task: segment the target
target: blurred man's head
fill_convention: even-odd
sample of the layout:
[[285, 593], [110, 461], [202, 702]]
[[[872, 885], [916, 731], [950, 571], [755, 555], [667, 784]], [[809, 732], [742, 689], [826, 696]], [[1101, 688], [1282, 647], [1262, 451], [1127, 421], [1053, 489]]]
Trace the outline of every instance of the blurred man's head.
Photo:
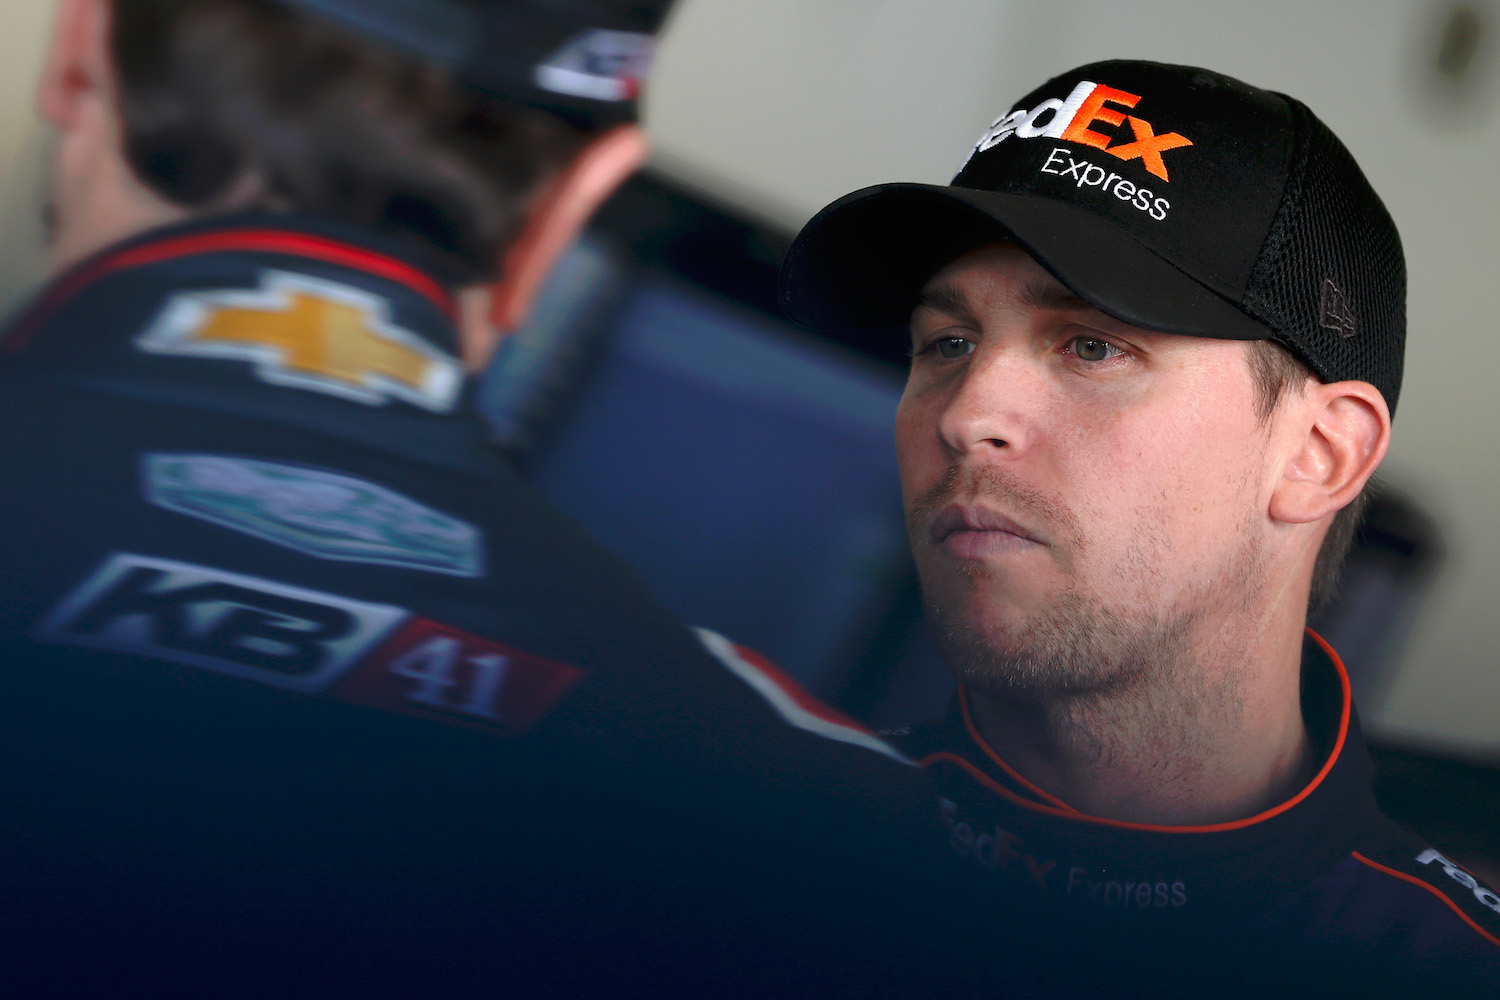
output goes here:
[[1117, 61], [1084, 67], [1047, 83], [989, 129], [951, 186], [885, 185], [844, 197], [807, 225], [788, 258], [783, 293], [793, 315], [820, 327], [910, 330], [913, 364], [898, 415], [897, 444], [912, 540], [929, 607], [951, 666], [966, 680], [1062, 692], [1109, 687], [1149, 664], [1170, 664], [1196, 646], [1304, 613], [1310, 598], [1327, 595], [1359, 515], [1359, 499], [1389, 440], [1389, 412], [1399, 391], [1404, 323], [1404, 271], [1394, 226], [1345, 149], [1300, 103], [1202, 70]]
[[[618, 151], [620, 129], [632, 125], [653, 41], [670, 4], [541, 0], [65, 0], [40, 96], [43, 112], [59, 133], [54, 175], [55, 261], [61, 266], [144, 227], [184, 216], [246, 208], [315, 213], [396, 234], [435, 254], [460, 285], [493, 280], [503, 252], [521, 237], [547, 184], [608, 135]], [[622, 176], [644, 149], [637, 129], [625, 154], [606, 157]]]

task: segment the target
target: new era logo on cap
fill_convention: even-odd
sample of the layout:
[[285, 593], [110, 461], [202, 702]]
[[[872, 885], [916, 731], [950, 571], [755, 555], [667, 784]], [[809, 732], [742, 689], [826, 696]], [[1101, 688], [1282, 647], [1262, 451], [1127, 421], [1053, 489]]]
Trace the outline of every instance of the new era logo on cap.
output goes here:
[[1320, 300], [1320, 325], [1346, 339], [1354, 337], [1357, 333], [1357, 323], [1352, 306], [1346, 293], [1330, 278], [1325, 278], [1322, 285]]

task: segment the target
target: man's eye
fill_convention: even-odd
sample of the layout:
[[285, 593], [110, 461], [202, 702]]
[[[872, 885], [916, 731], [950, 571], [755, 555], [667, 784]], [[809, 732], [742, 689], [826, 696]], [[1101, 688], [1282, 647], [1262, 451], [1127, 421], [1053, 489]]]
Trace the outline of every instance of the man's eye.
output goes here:
[[936, 340], [932, 346], [939, 356], [945, 359], [955, 359], [972, 353], [974, 346], [973, 342], [963, 338], [950, 337]]
[[1094, 362], [1108, 360], [1123, 353], [1118, 347], [1106, 341], [1090, 337], [1078, 337], [1071, 341], [1069, 345], [1072, 351], [1080, 360]]

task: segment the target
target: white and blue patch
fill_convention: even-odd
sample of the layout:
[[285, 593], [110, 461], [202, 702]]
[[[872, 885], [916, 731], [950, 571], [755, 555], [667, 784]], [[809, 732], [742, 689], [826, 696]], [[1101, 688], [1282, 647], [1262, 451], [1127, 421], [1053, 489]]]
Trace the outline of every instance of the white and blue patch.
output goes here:
[[143, 493], [156, 506], [205, 521], [322, 559], [383, 565], [465, 577], [484, 575], [484, 535], [477, 527], [375, 483], [348, 475], [318, 469], [221, 455], [151, 453], [143, 459]]

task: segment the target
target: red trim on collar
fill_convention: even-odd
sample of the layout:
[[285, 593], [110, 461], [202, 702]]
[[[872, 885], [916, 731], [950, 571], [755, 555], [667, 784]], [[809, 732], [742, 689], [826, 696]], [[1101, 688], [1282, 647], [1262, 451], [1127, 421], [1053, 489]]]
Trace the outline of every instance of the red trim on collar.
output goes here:
[[63, 276], [0, 345], [0, 353], [14, 353], [26, 347], [47, 315], [85, 287], [115, 272], [199, 254], [236, 251], [285, 254], [344, 266], [401, 284], [427, 299], [451, 320], [456, 318], [456, 304], [451, 293], [427, 273], [400, 260], [347, 243], [315, 235], [270, 229], [247, 229], [191, 234], [127, 248], [89, 261]]
[[[1346, 668], [1339, 656], [1327, 642], [1309, 628], [1304, 631], [1325, 653], [1333, 664], [1340, 681], [1342, 696], [1342, 707], [1338, 732], [1333, 748], [1318, 773], [1298, 794], [1276, 806], [1248, 818], [1216, 824], [1183, 826], [1158, 825], [1115, 820], [1090, 815], [1065, 806], [1061, 807], [1034, 802], [1020, 796], [993, 779], [972, 763], [952, 753], [942, 752], [929, 755], [918, 762], [922, 766], [941, 760], [957, 764], [987, 788], [1018, 806], [1056, 817], [1123, 829], [1178, 834], [1191, 834], [1225, 832], [1244, 828], [1266, 821], [1291, 809], [1306, 799], [1325, 779], [1342, 753], [1347, 739], [1352, 709], [1351, 688]], [[971, 724], [969, 733], [984, 752], [1010, 775], [1031, 789], [1055, 802], [1060, 801], [1037, 788], [1004, 763], [997, 753], [985, 743]], [[965, 723], [970, 723], [966, 712]]]
[[970, 737], [1005, 774], [1048, 804], [1075, 814], [1079, 811], [1033, 783], [1009, 765], [981, 736], [973, 721], [966, 689], [961, 684], [958, 689], [958, 695], [963, 722]]

